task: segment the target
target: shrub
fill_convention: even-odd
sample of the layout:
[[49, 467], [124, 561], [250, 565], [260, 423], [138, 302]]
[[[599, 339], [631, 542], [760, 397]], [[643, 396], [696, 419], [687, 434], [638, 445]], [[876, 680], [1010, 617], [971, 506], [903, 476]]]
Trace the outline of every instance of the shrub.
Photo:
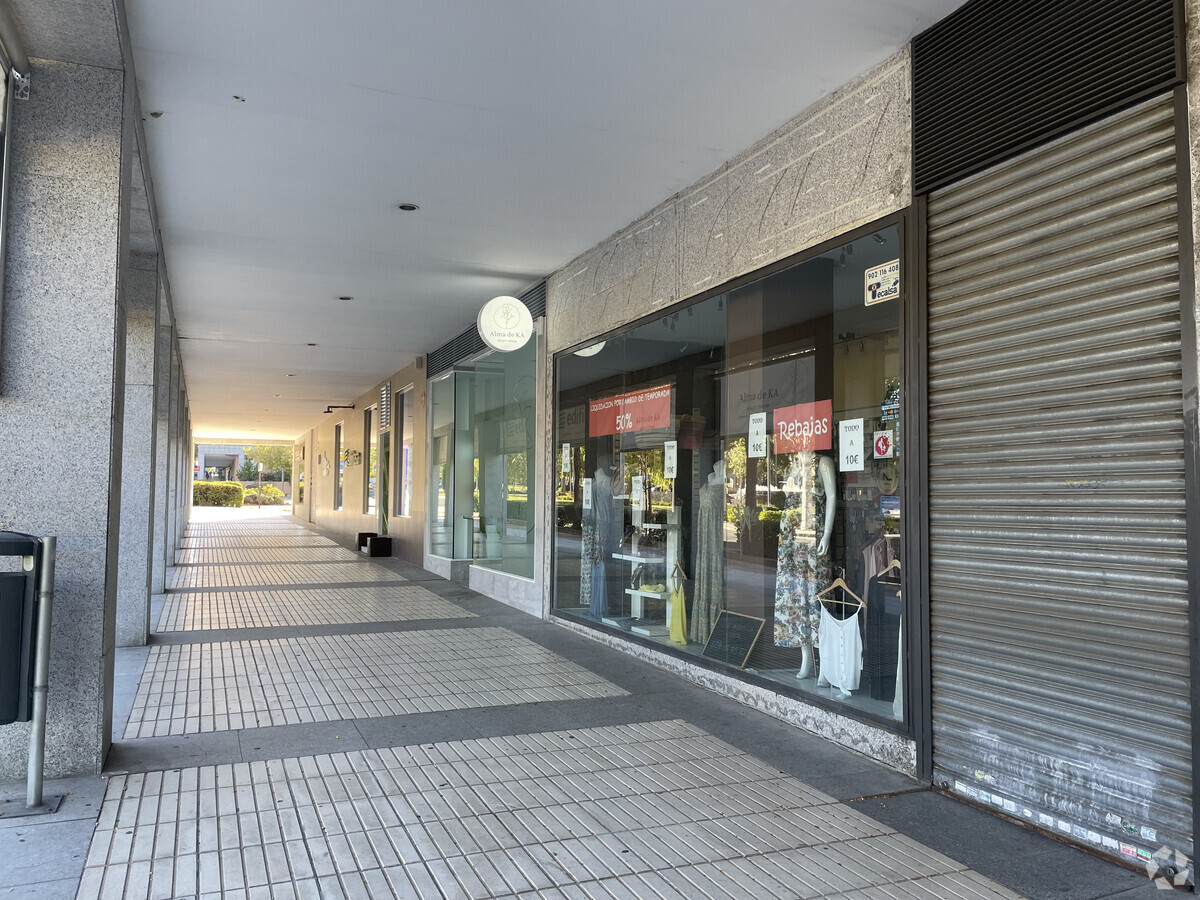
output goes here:
[[777, 530], [781, 520], [782, 510], [773, 506], [764, 506], [759, 509], [758, 516], [758, 520], [768, 527], [773, 526]]
[[[282, 490], [274, 485], [264, 484], [261, 489], [261, 501], [262, 505], [283, 505], [285, 497]], [[244, 503], [248, 504], [257, 505], [259, 502], [260, 491], [256, 488], [252, 488], [245, 491]]]
[[245, 492], [241, 485], [235, 482], [194, 481], [193, 486], [193, 506], [242, 507], [244, 502]]

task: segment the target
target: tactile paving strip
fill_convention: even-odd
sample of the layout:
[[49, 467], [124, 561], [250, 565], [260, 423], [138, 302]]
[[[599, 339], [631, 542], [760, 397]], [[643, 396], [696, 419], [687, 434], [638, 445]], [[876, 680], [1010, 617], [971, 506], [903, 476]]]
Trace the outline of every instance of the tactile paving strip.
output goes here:
[[379, 566], [362, 561], [326, 564], [314, 563], [297, 566], [282, 564], [264, 564], [257, 566], [233, 565], [218, 565], [198, 567], [174, 567], [168, 571], [167, 591], [178, 591], [261, 586], [271, 585], [364, 583], [381, 582], [402, 582], [406, 580], [403, 576]]
[[624, 690], [584, 668], [506, 629], [486, 627], [169, 645], [151, 646], [125, 733], [127, 739], [530, 703], [627, 695]]
[[421, 587], [405, 585], [371, 586], [331, 588], [300, 588], [278, 591], [186, 592], [167, 594], [156, 628], [158, 633], [270, 627], [465, 618], [475, 618], [473, 614]]
[[292, 547], [239, 549], [229, 548], [185, 548], [177, 553], [177, 565], [257, 564], [274, 563], [341, 562], [361, 559], [361, 554], [336, 546], [322, 547]]

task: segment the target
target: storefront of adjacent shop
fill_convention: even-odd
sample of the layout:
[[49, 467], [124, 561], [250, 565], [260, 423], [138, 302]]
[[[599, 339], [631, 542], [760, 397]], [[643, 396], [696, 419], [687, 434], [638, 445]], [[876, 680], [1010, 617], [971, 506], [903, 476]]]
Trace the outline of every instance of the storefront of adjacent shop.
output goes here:
[[[964, 800], [1133, 866], [1173, 864], [1192, 851], [1194, 600], [1196, 596], [1196, 438], [1190, 180], [1179, 10], [1169, 1], [1108, 5], [1084, 24], [1065, 2], [1041, 10], [1038, 28], [1012, 28], [1013, 5], [974, 3], [919, 37], [908, 54], [881, 66], [551, 277], [548, 297], [554, 432], [547, 441], [548, 613], [557, 621], [890, 764]], [[1004, 66], [963, 68], [963, 35], [992, 36]], [[898, 80], [906, 134], [887, 118]], [[821, 141], [857, 131], [875, 138], [828, 149]], [[1088, 69], [1087, 92], [1073, 76]]]
[[545, 353], [538, 326], [544, 314], [544, 282], [513, 300], [529, 309], [532, 333], [520, 347], [489, 349], [476, 325], [427, 356], [427, 446], [425, 568], [466, 584], [483, 594], [540, 615], [543, 588], [538, 556], [543, 533], [536, 475], [542, 447], [538, 437], [546, 411], [540, 379], [539, 353]]

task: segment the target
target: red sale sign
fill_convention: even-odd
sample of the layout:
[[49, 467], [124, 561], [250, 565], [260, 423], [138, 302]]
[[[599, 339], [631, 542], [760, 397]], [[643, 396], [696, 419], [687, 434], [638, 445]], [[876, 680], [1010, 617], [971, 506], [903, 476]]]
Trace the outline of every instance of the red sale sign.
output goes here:
[[774, 452], [778, 454], [805, 451], [832, 449], [832, 400], [824, 400], [774, 410]]
[[671, 427], [671, 384], [595, 400], [589, 401], [589, 436], [595, 437], [619, 433], [665, 428]]

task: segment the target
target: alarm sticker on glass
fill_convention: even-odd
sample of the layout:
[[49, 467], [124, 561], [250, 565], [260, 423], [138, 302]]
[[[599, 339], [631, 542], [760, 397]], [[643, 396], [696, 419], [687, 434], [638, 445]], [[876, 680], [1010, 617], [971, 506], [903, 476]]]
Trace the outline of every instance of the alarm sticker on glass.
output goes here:
[[582, 506], [583, 510], [588, 511], [593, 508], [593, 478], [584, 478], [582, 482], [583, 493], [582, 498]]
[[664, 477], [668, 479], [675, 479], [677, 476], [678, 442], [674, 440], [664, 442]]

